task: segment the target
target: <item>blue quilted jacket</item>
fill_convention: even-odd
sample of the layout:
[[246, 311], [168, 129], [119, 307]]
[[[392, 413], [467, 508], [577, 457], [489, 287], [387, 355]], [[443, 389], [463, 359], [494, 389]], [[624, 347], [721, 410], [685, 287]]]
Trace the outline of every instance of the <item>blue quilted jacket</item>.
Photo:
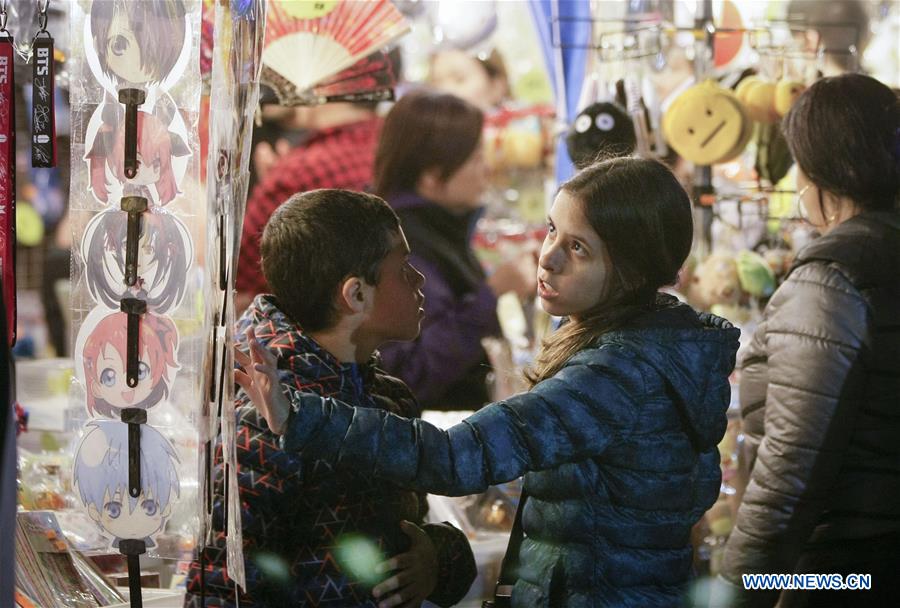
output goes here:
[[381, 411], [350, 408], [333, 399], [293, 391], [293, 410], [282, 444], [286, 450], [302, 450], [304, 457], [321, 459], [418, 490], [448, 495], [470, 494], [523, 475], [529, 497], [523, 515], [524, 540], [520, 552], [520, 569], [511, 599], [514, 607], [535, 606], [679, 606], [692, 572], [691, 527], [714, 502], [720, 487], [718, 443], [724, 433], [730, 394], [728, 378], [734, 367], [739, 331], [723, 319], [670, 303], [665, 307], [643, 316], [626, 328], [605, 334], [597, 344], [574, 355], [555, 376], [536, 385], [531, 391], [488, 406], [448, 430]]

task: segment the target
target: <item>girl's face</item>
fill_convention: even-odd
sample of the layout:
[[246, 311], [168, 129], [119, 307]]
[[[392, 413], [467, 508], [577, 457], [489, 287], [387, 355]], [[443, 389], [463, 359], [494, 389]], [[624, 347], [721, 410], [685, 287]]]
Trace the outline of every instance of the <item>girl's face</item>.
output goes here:
[[114, 407], [119, 408], [131, 407], [142, 402], [148, 398], [153, 389], [149, 365], [145, 362], [149, 360], [149, 352], [145, 352], [143, 359], [139, 363], [138, 383], [134, 388], [128, 387], [126, 379], [126, 366], [117, 349], [110, 344], [105, 344], [96, 363], [98, 374], [93, 383], [92, 388], [93, 396], [98, 399], [102, 399]]
[[612, 270], [606, 246], [588, 222], [583, 212], [581, 202], [567, 191], [560, 191], [555, 200], [548, 218], [548, 233], [543, 243], [539, 260], [538, 281], [538, 294], [545, 312], [555, 316], [567, 316], [576, 322], [581, 314], [596, 306], [606, 296]]
[[482, 205], [482, 198], [489, 185], [489, 170], [485, 158], [482, 144], [480, 140], [473, 153], [460, 168], [437, 186], [438, 192], [438, 202], [451, 209], [464, 210], [476, 209]]

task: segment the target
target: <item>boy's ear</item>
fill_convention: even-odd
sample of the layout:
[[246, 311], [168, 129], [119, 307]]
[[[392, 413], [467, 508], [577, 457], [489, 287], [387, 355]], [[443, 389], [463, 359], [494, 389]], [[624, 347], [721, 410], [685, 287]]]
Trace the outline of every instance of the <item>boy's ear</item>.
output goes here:
[[354, 314], [362, 312], [367, 308], [367, 301], [372, 288], [359, 277], [348, 277], [341, 285], [339, 299], [340, 297], [339, 307], [343, 310], [350, 314]]

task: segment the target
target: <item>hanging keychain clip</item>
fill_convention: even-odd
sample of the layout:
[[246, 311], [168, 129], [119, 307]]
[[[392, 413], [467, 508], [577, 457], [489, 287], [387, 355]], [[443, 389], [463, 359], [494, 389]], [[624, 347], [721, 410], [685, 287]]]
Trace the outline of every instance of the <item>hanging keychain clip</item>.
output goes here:
[[[144, 408], [123, 408], [120, 414], [122, 422], [128, 424], [128, 493], [133, 499], [141, 495], [141, 426], [147, 422], [147, 413]], [[128, 315], [127, 325], [126, 362], [126, 382], [129, 387], [134, 387], [138, 384], [139, 368], [139, 339], [140, 315], [147, 312], [147, 305], [145, 301], [134, 298], [124, 298], [120, 303], [121, 311]], [[142, 539], [120, 539], [119, 544], [119, 551], [127, 557], [127, 561], [131, 608], [142, 608], [142, 593], [140, 583], [140, 555], [146, 552], [146, 542]], [[131, 226], [131, 218], [133, 214], [129, 214], [129, 229]]]
[[141, 89], [127, 88], [119, 91], [118, 100], [126, 106], [125, 121], [124, 160], [124, 174], [129, 179], [133, 179], [137, 174], [138, 165], [137, 154], [137, 129], [138, 107], [146, 101], [146, 93]]
[[142, 608], [142, 592], [140, 576], [140, 555], [146, 553], [146, 541], [142, 539], [120, 539], [118, 547], [121, 554], [126, 555], [127, 570], [128, 571], [130, 608]]
[[147, 423], [147, 411], [144, 409], [131, 407], [122, 409], [120, 415], [122, 422], [128, 424], [128, 475], [129, 495], [134, 498], [140, 497], [141, 491], [140, 448], [140, 431], [141, 425]]
[[138, 255], [141, 224], [141, 214], [148, 210], [148, 202], [146, 198], [138, 196], [124, 196], [120, 202], [120, 209], [128, 214], [126, 238], [125, 273], [124, 279], [127, 286], [133, 286], [137, 281]]
[[47, 29], [49, 0], [38, 0], [39, 10], [38, 17], [39, 29], [32, 42], [33, 73], [32, 104], [32, 166], [36, 168], [56, 167], [57, 158], [55, 124], [55, 102], [54, 40]]
[[120, 310], [127, 314], [126, 372], [126, 382], [128, 387], [133, 388], [137, 386], [139, 377], [139, 338], [140, 316], [148, 311], [146, 301], [135, 298], [123, 298], [120, 303]]

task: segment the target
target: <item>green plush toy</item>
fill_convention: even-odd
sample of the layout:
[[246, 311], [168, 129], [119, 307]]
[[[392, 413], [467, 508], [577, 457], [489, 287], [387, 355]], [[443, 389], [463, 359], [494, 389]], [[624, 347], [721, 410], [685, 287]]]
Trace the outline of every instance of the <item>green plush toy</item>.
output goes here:
[[753, 297], [764, 298], [771, 296], [775, 289], [775, 276], [770, 266], [762, 256], [752, 251], [744, 250], [737, 254], [736, 259], [738, 278], [742, 289]]

